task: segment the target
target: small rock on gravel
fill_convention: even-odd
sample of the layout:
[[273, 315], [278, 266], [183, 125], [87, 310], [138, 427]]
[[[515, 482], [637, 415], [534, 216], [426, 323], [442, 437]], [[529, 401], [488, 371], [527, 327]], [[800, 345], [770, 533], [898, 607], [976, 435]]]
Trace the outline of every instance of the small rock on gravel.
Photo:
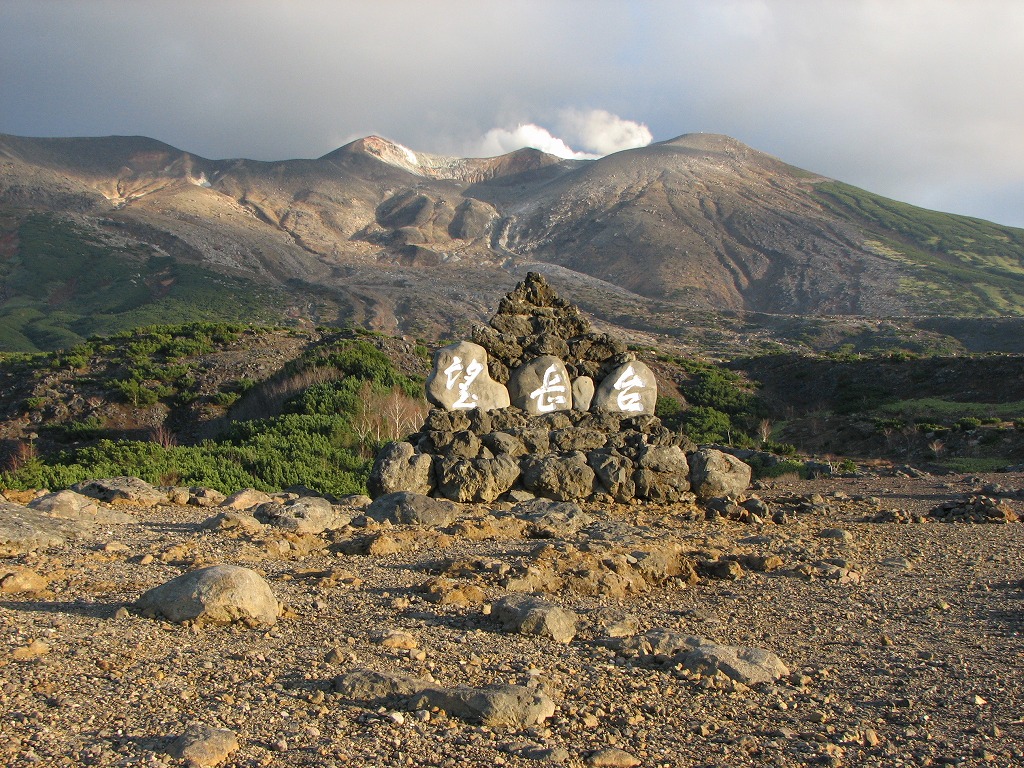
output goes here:
[[609, 747], [600, 749], [589, 755], [586, 761], [588, 766], [592, 766], [595, 768], [629, 768], [640, 765], [641, 761], [638, 758], [622, 749], [614, 747]]
[[167, 751], [173, 757], [185, 761], [190, 768], [206, 768], [215, 766], [227, 759], [239, 746], [236, 734], [227, 729], [216, 728], [205, 724], [190, 724], [186, 731], [172, 742]]

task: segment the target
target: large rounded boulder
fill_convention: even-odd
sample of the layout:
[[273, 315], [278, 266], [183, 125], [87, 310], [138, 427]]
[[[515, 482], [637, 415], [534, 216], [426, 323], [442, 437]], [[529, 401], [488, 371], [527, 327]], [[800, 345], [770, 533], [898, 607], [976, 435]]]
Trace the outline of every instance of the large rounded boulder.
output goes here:
[[690, 459], [692, 491], [701, 499], [720, 497], [738, 497], [744, 493], [749, 486], [752, 472], [751, 467], [736, 457], [718, 450], [706, 448], [695, 452]]
[[144, 593], [136, 603], [136, 608], [144, 615], [155, 617], [160, 616], [176, 623], [191, 621], [200, 624], [227, 624], [238, 621], [267, 625], [275, 624], [282, 608], [267, 582], [254, 570], [234, 565], [214, 565], [186, 573]]

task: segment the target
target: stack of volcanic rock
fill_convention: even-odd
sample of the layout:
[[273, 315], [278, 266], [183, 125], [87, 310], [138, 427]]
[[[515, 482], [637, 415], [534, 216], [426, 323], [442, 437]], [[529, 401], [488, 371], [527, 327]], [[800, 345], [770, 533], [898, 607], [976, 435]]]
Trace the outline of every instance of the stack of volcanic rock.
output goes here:
[[[502, 498], [520, 501], [536, 496], [562, 501], [592, 499], [677, 501], [691, 490], [691, 468], [686, 455], [696, 447], [685, 437], [664, 427], [654, 413], [658, 390], [653, 373], [618, 340], [593, 332], [577, 307], [559, 298], [540, 274], [532, 273], [503, 299], [489, 327], [475, 329], [472, 342], [463, 341], [437, 350], [432, 371], [426, 382], [427, 397], [434, 405], [421, 430], [406, 442], [387, 444], [378, 455], [369, 482], [371, 496], [403, 491], [441, 497], [460, 502], [487, 502]], [[749, 468], [736, 460], [725, 469], [745, 475], [749, 482]], [[705, 460], [698, 454], [693, 472], [703, 477]]]

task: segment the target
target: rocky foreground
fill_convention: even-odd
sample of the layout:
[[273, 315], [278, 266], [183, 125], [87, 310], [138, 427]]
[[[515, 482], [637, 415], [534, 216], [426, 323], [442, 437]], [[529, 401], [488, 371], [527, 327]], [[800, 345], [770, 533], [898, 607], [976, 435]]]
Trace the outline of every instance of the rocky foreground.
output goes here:
[[[89, 485], [59, 497], [9, 492], [0, 524], [0, 623], [0, 762], [5, 765], [444, 766], [831, 766], [1024, 765], [1024, 581], [1024, 527], [1015, 520], [1024, 475], [909, 477], [892, 474], [776, 484], [740, 505], [571, 504], [550, 502], [460, 504], [411, 496], [383, 501], [241, 494], [226, 500], [214, 491], [130, 487], [124, 494]], [[175, 590], [173, 579], [211, 565], [234, 566], [199, 572], [207, 587]]]

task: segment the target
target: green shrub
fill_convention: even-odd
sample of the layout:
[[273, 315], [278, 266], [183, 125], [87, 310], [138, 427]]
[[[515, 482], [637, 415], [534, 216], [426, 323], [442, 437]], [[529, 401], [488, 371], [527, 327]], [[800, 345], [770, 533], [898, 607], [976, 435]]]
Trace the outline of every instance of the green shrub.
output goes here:
[[732, 427], [729, 415], [710, 407], [694, 406], [683, 413], [681, 423], [681, 429], [690, 439], [697, 443], [727, 442], [731, 439]]
[[956, 423], [956, 427], [963, 431], [970, 431], [976, 429], [981, 426], [982, 422], [981, 419], [974, 417], [962, 417]]
[[212, 402], [217, 405], [223, 407], [229, 407], [235, 403], [240, 397], [239, 392], [229, 391], [221, 391], [212, 396]]
[[875, 432], [882, 433], [888, 430], [893, 430], [898, 431], [904, 429], [907, 425], [903, 419], [897, 418], [889, 418], [885, 419], [877, 419], [875, 422]]

